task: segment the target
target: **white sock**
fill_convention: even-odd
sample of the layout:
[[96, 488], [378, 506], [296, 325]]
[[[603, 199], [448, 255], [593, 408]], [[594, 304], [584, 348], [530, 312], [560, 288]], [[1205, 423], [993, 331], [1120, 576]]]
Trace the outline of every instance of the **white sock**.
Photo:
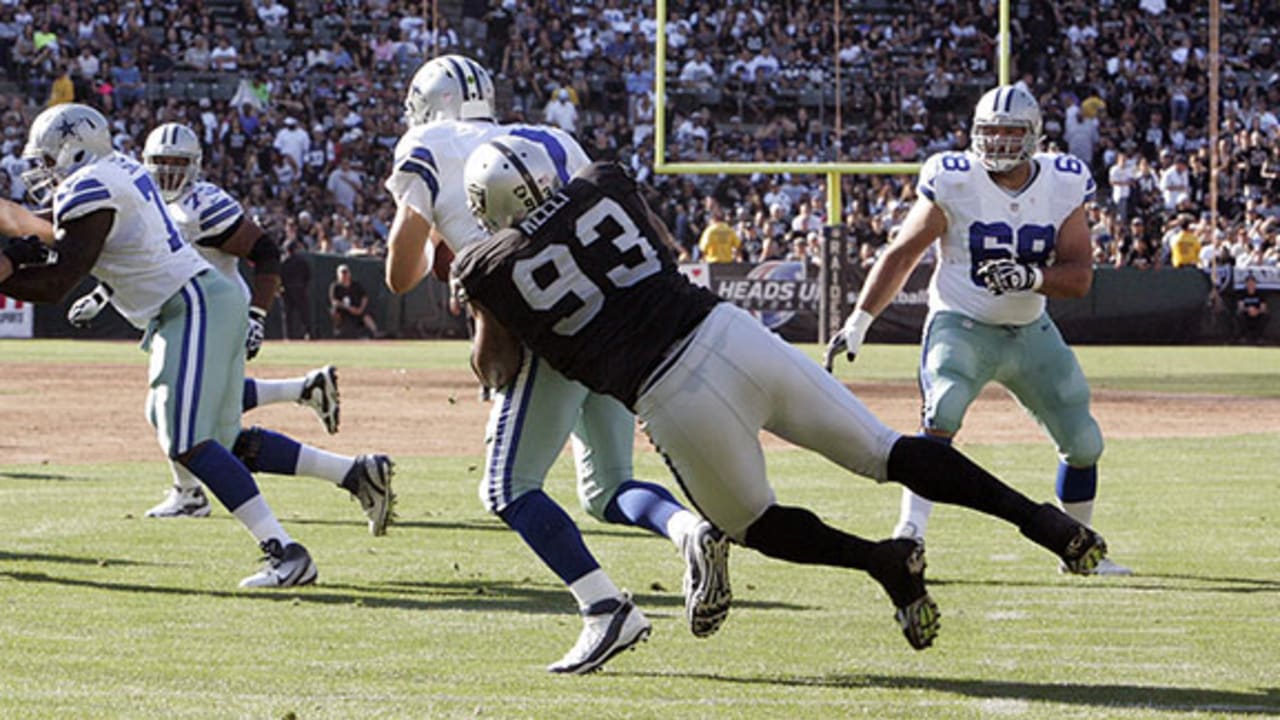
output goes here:
[[305, 377], [279, 380], [266, 380], [256, 379], [252, 380], [256, 387], [259, 406], [284, 402], [296, 402], [300, 400], [305, 382]]
[[665, 530], [670, 540], [679, 548], [687, 536], [702, 522], [702, 518], [688, 510], [682, 510], [673, 514], [667, 522]]
[[296, 474], [328, 480], [336, 484], [340, 484], [356, 460], [349, 456], [335, 454], [307, 445], [301, 445], [297, 461]]
[[174, 485], [185, 491], [191, 491], [200, 488], [202, 485], [198, 478], [178, 462], [170, 460], [171, 469], [174, 480]]
[[259, 543], [274, 538], [279, 540], [282, 546], [289, 545], [291, 539], [265, 501], [266, 500], [258, 493], [231, 512], [249, 531]]
[[914, 525], [916, 538], [923, 539], [927, 528], [928, 522], [934, 503], [904, 487], [901, 499], [900, 514], [900, 519], [893, 532], [893, 537], [903, 537], [910, 533], [907, 524]]
[[1059, 499], [1059, 503], [1063, 511], [1069, 516], [1079, 522], [1087, 526], [1092, 526], [1092, 518], [1094, 506], [1094, 500], [1078, 502], [1065, 502]]
[[619, 597], [621, 592], [602, 569], [597, 568], [572, 583], [569, 588], [580, 608], [584, 609], [597, 602], [605, 599]]

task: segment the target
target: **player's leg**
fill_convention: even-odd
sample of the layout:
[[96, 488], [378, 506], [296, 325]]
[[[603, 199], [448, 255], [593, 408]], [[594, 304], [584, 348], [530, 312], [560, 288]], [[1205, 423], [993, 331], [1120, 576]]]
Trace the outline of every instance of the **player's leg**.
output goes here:
[[164, 451], [193, 473], [255, 537], [270, 559], [270, 566], [241, 584], [278, 586], [299, 585], [314, 581], [317, 572], [304, 547], [293, 542], [262, 497], [249, 470], [229, 450], [240, 411], [247, 309], [238, 288], [215, 272], [206, 272], [191, 281], [163, 306], [151, 341], [152, 371], [149, 410]]
[[[1074, 354], [1050, 319], [1046, 316], [1019, 332], [1018, 363], [998, 378], [1054, 441], [1060, 457], [1055, 486], [1059, 504], [1066, 513], [1081, 523], [1091, 526], [1098, 483], [1098, 461], [1104, 449], [1103, 437], [1099, 426], [1089, 410], [1091, 390]], [[1094, 575], [1128, 575], [1130, 570], [1105, 558], [1095, 570]]]
[[567, 512], [542, 490], [543, 483], [579, 415], [587, 389], [564, 377], [531, 353], [526, 353], [515, 379], [495, 394], [486, 432], [485, 469], [479, 492], [484, 507], [499, 516], [565, 584], [577, 602], [585, 624], [576, 643], [563, 658], [547, 667], [553, 673], [584, 673], [599, 668], [615, 654], [642, 641], [650, 632], [650, 622], [599, 566]]
[[[959, 431], [968, 409], [981, 390], [992, 378], [999, 360], [999, 337], [990, 337], [997, 329], [977, 323], [954, 313], [938, 313], [931, 317], [924, 336], [918, 377], [922, 403], [921, 422], [921, 436], [948, 445]], [[924, 538], [933, 506], [932, 502], [908, 488], [903, 488], [899, 518], [893, 532], [894, 537]]]
[[339, 430], [340, 410], [337, 369], [330, 365], [312, 370], [302, 377], [270, 380], [244, 378], [242, 411], [246, 412], [258, 406], [286, 402], [292, 402], [312, 408], [328, 433], [333, 434]]
[[164, 500], [146, 511], [145, 516], [159, 518], [197, 518], [210, 516], [211, 506], [200, 482], [193, 474], [179, 463], [170, 458], [168, 461], [173, 479], [173, 484], [166, 493]]
[[392, 519], [396, 497], [392, 489], [394, 464], [388, 455], [380, 454], [362, 454], [354, 457], [329, 452], [297, 441], [280, 433], [256, 426], [240, 431], [233, 445], [233, 452], [252, 473], [263, 472], [285, 475], [300, 475], [327, 480], [346, 490], [359, 502], [368, 522], [370, 533], [376, 536], [383, 535]]
[[1093, 532], [1050, 505], [1051, 514], [947, 445], [919, 437], [904, 437], [880, 423], [852, 393], [799, 350], [775, 337], [743, 312], [732, 342], [743, 348], [732, 362], [732, 371], [750, 378], [750, 385], [767, 394], [770, 406], [765, 428], [798, 445], [815, 450], [849, 470], [882, 481], [897, 482], [931, 501], [959, 505], [1001, 518], [1017, 526], [1028, 538], [1057, 554], [1075, 572], [1088, 572], [1105, 554], [1105, 543]]
[[727, 617], [732, 597], [728, 571], [729, 540], [713, 525], [682, 506], [664, 486], [634, 478], [632, 460], [635, 426], [635, 416], [614, 398], [590, 392], [585, 399], [572, 437], [580, 501], [589, 514], [603, 521], [640, 527], [671, 539], [681, 552], [686, 564], [682, 585], [686, 602], [686, 621], [695, 637], [708, 637], [716, 631]]
[[768, 387], [755, 376], [757, 351], [783, 357], [782, 343], [750, 316], [729, 305], [721, 303], [703, 323], [680, 358], [662, 377], [655, 379], [637, 400], [636, 408], [650, 437], [665, 457], [678, 482], [700, 512], [738, 542], [771, 557], [797, 563], [830, 565], [867, 571], [886, 588], [899, 611], [901, 625], [914, 648], [928, 647], [937, 631], [937, 608], [925, 591], [923, 549], [910, 541], [872, 542], [829, 526], [807, 509], [778, 505], [767, 478], [759, 434], [776, 401]]

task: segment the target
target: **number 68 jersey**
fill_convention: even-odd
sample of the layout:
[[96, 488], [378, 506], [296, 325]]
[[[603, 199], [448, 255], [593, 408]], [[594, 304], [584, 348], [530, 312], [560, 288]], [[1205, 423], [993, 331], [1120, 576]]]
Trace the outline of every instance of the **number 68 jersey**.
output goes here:
[[972, 152], [949, 152], [931, 156], [922, 168], [917, 190], [940, 208], [947, 217], [947, 230], [938, 241], [938, 265], [930, 283], [929, 312], [953, 311], [985, 323], [1001, 325], [1024, 325], [1034, 321], [1044, 312], [1045, 296], [1036, 292], [1017, 292], [996, 296], [987, 291], [976, 270], [986, 260], [1009, 257], [1021, 263], [1042, 267], [1053, 263], [1058, 230], [1069, 215], [1095, 195], [1096, 186], [1087, 167], [1073, 155], [1056, 153], [1038, 153], [1031, 159], [1032, 176], [1021, 191], [1009, 191], [996, 184]]
[[452, 275], [469, 299], [481, 304], [536, 354], [566, 376], [596, 392], [613, 396], [632, 408], [641, 385], [676, 341], [691, 332], [720, 300], [714, 293], [690, 284], [676, 269], [675, 262], [651, 222], [633, 180], [616, 164], [596, 163], [586, 168], [514, 228], [503, 230], [462, 250], [453, 260]]

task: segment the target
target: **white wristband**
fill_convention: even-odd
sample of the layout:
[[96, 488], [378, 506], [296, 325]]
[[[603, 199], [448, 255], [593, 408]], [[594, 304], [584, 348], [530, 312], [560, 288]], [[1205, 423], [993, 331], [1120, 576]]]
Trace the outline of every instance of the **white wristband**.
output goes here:
[[1043, 283], [1043, 272], [1040, 267], [1030, 266], [1033, 274], [1033, 281], [1030, 290], [1034, 292], [1038, 291], [1041, 287]]
[[846, 342], [850, 348], [859, 348], [864, 340], [866, 335], [875, 319], [875, 316], [858, 307], [847, 319], [844, 326]]

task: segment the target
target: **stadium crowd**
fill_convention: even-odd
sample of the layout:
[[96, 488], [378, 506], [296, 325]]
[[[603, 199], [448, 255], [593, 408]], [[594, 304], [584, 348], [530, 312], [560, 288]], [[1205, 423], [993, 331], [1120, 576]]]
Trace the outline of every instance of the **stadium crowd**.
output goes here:
[[[118, 148], [135, 154], [150, 127], [177, 119], [197, 129], [205, 145], [204, 175], [237, 196], [266, 229], [313, 252], [381, 255], [394, 207], [381, 185], [402, 127], [400, 113], [405, 80], [425, 58], [445, 52], [466, 52], [493, 70], [507, 119], [550, 123], [572, 130], [594, 156], [630, 165], [692, 259], [706, 230], [716, 232], [730, 259], [814, 258], [827, 220], [824, 179], [816, 176], [655, 176], [652, 161], [655, 20], [651, 3], [628, 0], [462, 0], [437, 19], [422, 17], [423, 4], [393, 0], [125, 0], [40, 4], [0, 1], [0, 69], [12, 89], [4, 108], [3, 191], [21, 198], [21, 144], [27, 123], [45, 104], [73, 99], [99, 106], [114, 120]], [[1215, 155], [1208, 143], [1207, 22], [1204, 5], [1183, 0], [1013, 0], [1014, 75], [1042, 101], [1046, 142], [1085, 160], [1100, 185], [1091, 220], [1098, 263], [1152, 268], [1189, 264], [1276, 265], [1280, 260], [1280, 59], [1275, 48], [1280, 6], [1259, 0], [1224, 2], [1222, 42], [1221, 138]], [[837, 25], [833, 4], [736, 0], [718, 4], [672, 0], [668, 36], [669, 160], [770, 161], [922, 161], [930, 152], [966, 147], [972, 102], [995, 81], [996, 3], [991, 0], [842, 3]], [[843, 220], [867, 263], [894, 232], [915, 194], [910, 176], [846, 176], [842, 184]], [[1207, 221], [1210, 162], [1219, 168], [1219, 226]]]

